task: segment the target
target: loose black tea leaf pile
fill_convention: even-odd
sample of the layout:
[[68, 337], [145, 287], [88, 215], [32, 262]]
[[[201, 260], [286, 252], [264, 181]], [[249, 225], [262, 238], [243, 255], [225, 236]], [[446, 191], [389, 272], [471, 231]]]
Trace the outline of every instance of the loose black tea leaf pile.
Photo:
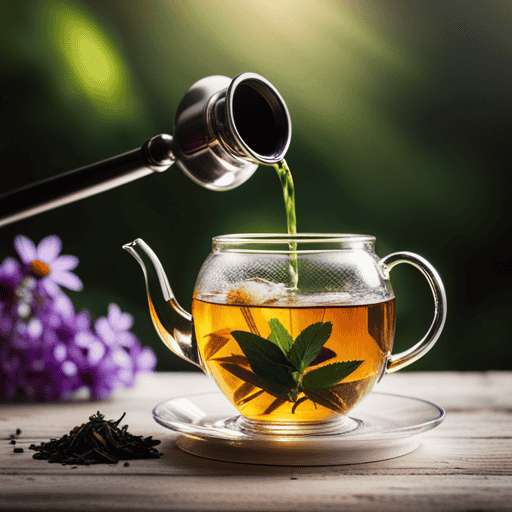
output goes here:
[[38, 452], [33, 455], [33, 459], [45, 459], [52, 463], [60, 463], [64, 465], [115, 464], [120, 460], [159, 458], [162, 454], [153, 447], [160, 444], [159, 440], [152, 439], [152, 437], [135, 436], [127, 432], [128, 424], [119, 429], [119, 424], [124, 417], [125, 413], [116, 421], [105, 420], [103, 415], [98, 411], [95, 415], [89, 417], [89, 422], [75, 427], [69, 434], [59, 439], [53, 439], [49, 442], [44, 442], [39, 445], [31, 445], [29, 448]]

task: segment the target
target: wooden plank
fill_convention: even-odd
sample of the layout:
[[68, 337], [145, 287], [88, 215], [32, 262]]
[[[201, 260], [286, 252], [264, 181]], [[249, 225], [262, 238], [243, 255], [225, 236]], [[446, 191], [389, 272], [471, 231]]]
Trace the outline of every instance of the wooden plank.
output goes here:
[[[323, 467], [280, 467], [234, 464], [197, 458], [181, 451], [175, 445], [176, 435], [152, 421], [151, 410], [157, 403], [171, 397], [217, 390], [215, 383], [200, 374], [157, 374], [145, 376], [135, 388], [118, 393], [112, 400], [99, 403], [0, 405], [0, 510], [290, 510], [458, 510], [477, 509], [510, 510], [512, 501], [512, 372], [487, 372], [483, 373], [404, 373], [387, 376], [376, 390], [414, 396], [438, 402], [447, 409], [447, 417], [439, 427], [422, 435], [420, 448], [407, 456], [370, 464]], [[161, 439], [164, 456], [156, 460], [130, 461], [130, 465], [62, 466], [32, 459], [32, 451], [14, 454], [7, 438], [18, 428], [23, 429], [16, 446], [26, 448], [32, 443], [60, 436], [98, 410], [110, 418], [118, 418], [125, 410], [130, 432]]]
[[[42, 474], [59, 476], [80, 475], [104, 475], [117, 474], [149, 477], [155, 475], [183, 476], [190, 475], [207, 476], [213, 474], [235, 477], [239, 475], [278, 474], [299, 473], [311, 476], [326, 474], [343, 474], [402, 475], [414, 474], [429, 475], [512, 475], [511, 441], [507, 439], [487, 439], [483, 442], [456, 438], [440, 439], [426, 435], [422, 439], [420, 448], [408, 455], [390, 460], [372, 463], [341, 466], [307, 467], [298, 467], [292, 468], [255, 465], [245, 465], [201, 459], [183, 452], [176, 447], [173, 436], [166, 436], [158, 448], [164, 453], [161, 459], [130, 461], [127, 469], [122, 463], [115, 465], [103, 465], [79, 466], [75, 469], [57, 464], [51, 464], [46, 461], [32, 459], [33, 451], [28, 450], [28, 443], [19, 443], [15, 446], [23, 446], [26, 451], [22, 454], [13, 454], [11, 445], [3, 444], [0, 448], [0, 475], [15, 474], [19, 475]], [[0, 495], [3, 487], [0, 481]]]
[[206, 477], [177, 476], [172, 478], [154, 475], [149, 478], [131, 478], [115, 474], [108, 478], [98, 475], [81, 475], [79, 485], [76, 478], [61, 476], [56, 483], [55, 477], [45, 475], [4, 477], [7, 489], [0, 496], [0, 508], [12, 510], [47, 510], [74, 511], [82, 509], [100, 511], [227, 510], [288, 510], [307, 511], [316, 510], [415, 511], [510, 510], [512, 495], [509, 477], [494, 477], [491, 482], [486, 476], [433, 476], [426, 480], [423, 475], [395, 475], [385, 476], [363, 475], [326, 475], [322, 478], [312, 480], [291, 472], [289, 475], [243, 475], [227, 480], [224, 476], [210, 475]]

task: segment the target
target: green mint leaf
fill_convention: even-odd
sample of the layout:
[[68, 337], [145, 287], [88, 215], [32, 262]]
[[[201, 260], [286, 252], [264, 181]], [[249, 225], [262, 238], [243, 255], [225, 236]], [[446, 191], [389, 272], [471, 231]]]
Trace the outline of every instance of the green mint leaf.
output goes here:
[[219, 362], [218, 364], [224, 369], [236, 377], [260, 389], [264, 389], [265, 384], [264, 380], [260, 378], [256, 375], [250, 370], [236, 364], [227, 362]]
[[315, 359], [310, 365], [311, 366], [315, 366], [327, 361], [336, 357], [336, 353], [332, 350], [324, 346], [323, 346], [320, 351], [318, 355]]
[[277, 318], [273, 318], [268, 322], [271, 329], [271, 334], [267, 339], [279, 347], [285, 355], [287, 357], [292, 346], [294, 342], [293, 338], [287, 330]]
[[297, 337], [289, 353], [289, 359], [295, 368], [302, 373], [317, 357], [322, 347], [329, 338], [332, 331], [332, 322], [319, 322], [310, 325], [301, 332]]
[[231, 334], [238, 344], [244, 354], [250, 362], [253, 359], [267, 360], [268, 362], [280, 365], [289, 366], [290, 364], [282, 350], [275, 344], [262, 337], [246, 331], [232, 331]]
[[346, 408], [344, 403], [336, 394], [331, 391], [327, 389], [317, 389], [313, 390], [303, 390], [304, 394], [311, 400], [316, 403], [336, 412], [343, 412]]
[[239, 345], [242, 351], [247, 358], [253, 372], [266, 383], [267, 387], [274, 386], [279, 394], [271, 393], [275, 396], [283, 397], [282, 388], [287, 390], [286, 398], [294, 396], [297, 385], [291, 374], [291, 369], [288, 361], [280, 348], [276, 345], [266, 339], [249, 332], [241, 331], [232, 331], [232, 335]]
[[346, 361], [344, 362], [333, 363], [317, 369], [312, 370], [304, 375], [301, 385], [304, 390], [310, 390], [327, 389], [337, 384], [357, 369], [364, 361]]
[[251, 371], [236, 364], [222, 362], [218, 364], [224, 369], [236, 377], [257, 387], [274, 396], [282, 398], [287, 401], [289, 400], [290, 390], [288, 387], [280, 385], [274, 382], [265, 380]]

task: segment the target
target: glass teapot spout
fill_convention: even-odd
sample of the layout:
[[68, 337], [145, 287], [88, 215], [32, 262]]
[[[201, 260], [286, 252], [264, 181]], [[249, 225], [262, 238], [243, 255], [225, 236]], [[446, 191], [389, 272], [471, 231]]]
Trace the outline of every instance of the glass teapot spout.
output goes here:
[[194, 330], [192, 316], [177, 303], [163, 268], [155, 253], [141, 238], [123, 246], [140, 264], [144, 272], [150, 313], [155, 328], [165, 345], [173, 352], [180, 357], [204, 370], [198, 351]]

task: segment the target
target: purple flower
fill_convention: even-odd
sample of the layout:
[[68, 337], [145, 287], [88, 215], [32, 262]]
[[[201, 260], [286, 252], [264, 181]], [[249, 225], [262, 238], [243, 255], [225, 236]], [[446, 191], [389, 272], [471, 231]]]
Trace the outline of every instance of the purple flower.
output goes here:
[[118, 305], [111, 303], [108, 309], [108, 316], [99, 318], [95, 324], [95, 330], [97, 334], [109, 348], [109, 364], [119, 368], [118, 376], [122, 384], [126, 386], [132, 386], [137, 375], [141, 373], [145, 373], [153, 371], [156, 365], [156, 358], [152, 350], [146, 347], [142, 348], [138, 340], [129, 330], [133, 324], [133, 318], [130, 314], [122, 312]]
[[15, 248], [22, 261], [28, 268], [30, 274], [40, 280], [40, 284], [49, 295], [56, 296], [60, 293], [60, 285], [76, 291], [81, 290], [83, 286], [81, 280], [74, 274], [70, 271], [76, 268], [79, 259], [74, 256], [68, 255], [59, 256], [62, 248], [62, 243], [59, 237], [54, 235], [45, 238], [36, 246], [29, 238], [19, 235], [15, 240]]
[[8, 257], [0, 266], [0, 400], [51, 401], [85, 398], [93, 400], [101, 400], [111, 396], [116, 389], [133, 385], [139, 374], [155, 370], [156, 357], [150, 348], [142, 346], [130, 330], [133, 324], [133, 316], [122, 312], [117, 304], [110, 304], [107, 316], [99, 318], [94, 324], [94, 330], [88, 311], [76, 313], [71, 299], [61, 291], [60, 285], [76, 290], [82, 287], [80, 279], [70, 271], [76, 267], [78, 260], [75, 256], [59, 256], [62, 245], [59, 237], [51, 236], [43, 239], [37, 247], [26, 237], [20, 236], [15, 239], [15, 246], [22, 262]]

